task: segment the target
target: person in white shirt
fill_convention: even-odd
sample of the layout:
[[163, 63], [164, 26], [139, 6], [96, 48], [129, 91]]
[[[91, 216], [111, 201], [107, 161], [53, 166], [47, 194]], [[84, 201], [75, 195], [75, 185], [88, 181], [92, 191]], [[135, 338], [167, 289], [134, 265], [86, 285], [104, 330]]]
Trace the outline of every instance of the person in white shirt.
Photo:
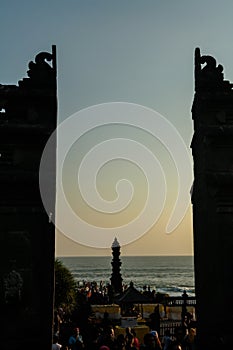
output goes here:
[[52, 350], [60, 350], [62, 346], [62, 345], [58, 343], [58, 336], [56, 335], [54, 335], [53, 339]]

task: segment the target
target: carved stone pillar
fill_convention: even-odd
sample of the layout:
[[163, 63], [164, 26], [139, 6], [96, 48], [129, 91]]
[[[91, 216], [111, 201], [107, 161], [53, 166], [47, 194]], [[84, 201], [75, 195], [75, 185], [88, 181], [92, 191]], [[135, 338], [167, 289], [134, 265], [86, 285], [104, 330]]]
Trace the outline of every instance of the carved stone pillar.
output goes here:
[[195, 93], [192, 111], [194, 126], [194, 133], [192, 143], [192, 150], [194, 162], [194, 182], [192, 198], [193, 206], [194, 246], [195, 282], [197, 305], [197, 329], [199, 349], [212, 350], [216, 349], [220, 350], [231, 347], [232, 340], [233, 306], [232, 302], [233, 292], [233, 206], [233, 94], [232, 85], [223, 78], [223, 67], [216, 64], [216, 60], [210, 56], [201, 56], [200, 50], [196, 48], [195, 57]]
[[[6, 350], [27, 349], [44, 349], [51, 350], [53, 315], [54, 256], [54, 245], [55, 229], [48, 216], [41, 200], [39, 185], [39, 170], [41, 156], [46, 143], [56, 126], [57, 104], [56, 81], [56, 57], [55, 46], [51, 53], [43, 52], [37, 55], [34, 62], [29, 63], [28, 77], [22, 80], [16, 85], [0, 85], [0, 227], [0, 244], [1, 248], [0, 261], [0, 291], [1, 347]], [[55, 166], [56, 144], [52, 150], [51, 165], [47, 178], [52, 204], [51, 211], [55, 214]]]

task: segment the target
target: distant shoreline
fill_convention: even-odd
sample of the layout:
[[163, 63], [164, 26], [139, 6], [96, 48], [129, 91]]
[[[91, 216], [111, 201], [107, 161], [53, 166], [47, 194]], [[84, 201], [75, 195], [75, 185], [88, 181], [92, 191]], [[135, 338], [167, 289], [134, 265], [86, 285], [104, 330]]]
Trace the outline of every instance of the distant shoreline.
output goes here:
[[[136, 289], [142, 290], [149, 287], [151, 291], [156, 290], [157, 292], [169, 294], [171, 296], [181, 296], [184, 290], [191, 296], [195, 295], [194, 276], [194, 261], [193, 256], [120, 256], [121, 264], [121, 274], [124, 285], [129, 285], [132, 280]], [[112, 256], [93, 256], [73, 257], [69, 256], [59, 258], [69, 269], [73, 275], [76, 281], [94, 281], [99, 283], [101, 281], [106, 284], [109, 283], [112, 272]]]
[[[194, 255], [121, 255], [120, 258], [128, 257], [126, 258], [132, 257], [136, 258], [145, 257], [180, 257], [194, 257]], [[60, 255], [56, 255], [55, 258], [89, 258], [107, 257], [105, 258], [110, 257], [110, 258], [113, 256], [109, 255], [66, 255], [64, 256]]]

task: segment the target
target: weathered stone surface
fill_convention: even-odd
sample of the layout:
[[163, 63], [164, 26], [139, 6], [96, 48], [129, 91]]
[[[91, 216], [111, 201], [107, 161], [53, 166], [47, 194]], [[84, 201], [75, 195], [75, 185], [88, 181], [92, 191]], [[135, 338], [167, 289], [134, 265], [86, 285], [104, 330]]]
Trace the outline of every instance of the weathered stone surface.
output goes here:
[[[39, 169], [41, 156], [45, 145], [49, 137], [56, 127], [57, 104], [56, 87], [56, 57], [55, 46], [51, 53], [41, 53], [37, 55], [34, 62], [29, 63], [28, 78], [24, 78], [18, 85], [0, 85], [0, 223], [0, 245], [2, 249], [0, 256], [0, 273], [1, 333], [0, 337], [1, 347], [6, 350], [27, 349], [51, 349], [53, 316], [54, 252], [54, 226], [50, 222], [41, 200], [39, 186]], [[54, 177], [52, 184], [55, 205], [55, 148], [54, 151], [54, 162], [51, 166], [52, 171], [49, 175]]]
[[200, 56], [200, 50], [196, 48], [195, 57], [195, 93], [192, 111], [194, 126], [194, 134], [192, 144], [192, 150], [194, 162], [194, 182], [192, 198], [193, 206], [194, 245], [195, 281], [197, 304], [197, 317], [199, 349], [209, 350], [230, 348], [232, 345], [231, 334], [232, 336], [233, 305], [231, 301], [233, 294], [233, 262], [232, 258], [233, 246], [233, 237], [232, 233], [233, 225], [233, 95], [232, 84], [224, 80], [222, 66], [216, 64], [216, 60], [210, 56]]

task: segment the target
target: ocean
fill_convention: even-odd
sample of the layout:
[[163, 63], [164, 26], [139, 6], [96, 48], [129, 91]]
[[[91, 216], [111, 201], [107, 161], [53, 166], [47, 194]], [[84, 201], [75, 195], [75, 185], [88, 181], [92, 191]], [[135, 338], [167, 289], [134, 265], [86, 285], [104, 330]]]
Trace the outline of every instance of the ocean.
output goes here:
[[[155, 289], [158, 292], [167, 293], [171, 296], [181, 296], [185, 289], [189, 296], [195, 296], [194, 283], [194, 265], [192, 256], [122, 256], [120, 258], [122, 263], [121, 268], [121, 272], [124, 285], [128, 285], [132, 281], [137, 289], [142, 290], [145, 285], [150, 287], [151, 290]], [[112, 271], [111, 260], [112, 262], [112, 257], [108, 257], [59, 257], [58, 259], [62, 261], [66, 267], [70, 270], [77, 282], [82, 283], [82, 281], [86, 281], [91, 282], [95, 281], [99, 284], [101, 280], [106, 284], [109, 284]]]

